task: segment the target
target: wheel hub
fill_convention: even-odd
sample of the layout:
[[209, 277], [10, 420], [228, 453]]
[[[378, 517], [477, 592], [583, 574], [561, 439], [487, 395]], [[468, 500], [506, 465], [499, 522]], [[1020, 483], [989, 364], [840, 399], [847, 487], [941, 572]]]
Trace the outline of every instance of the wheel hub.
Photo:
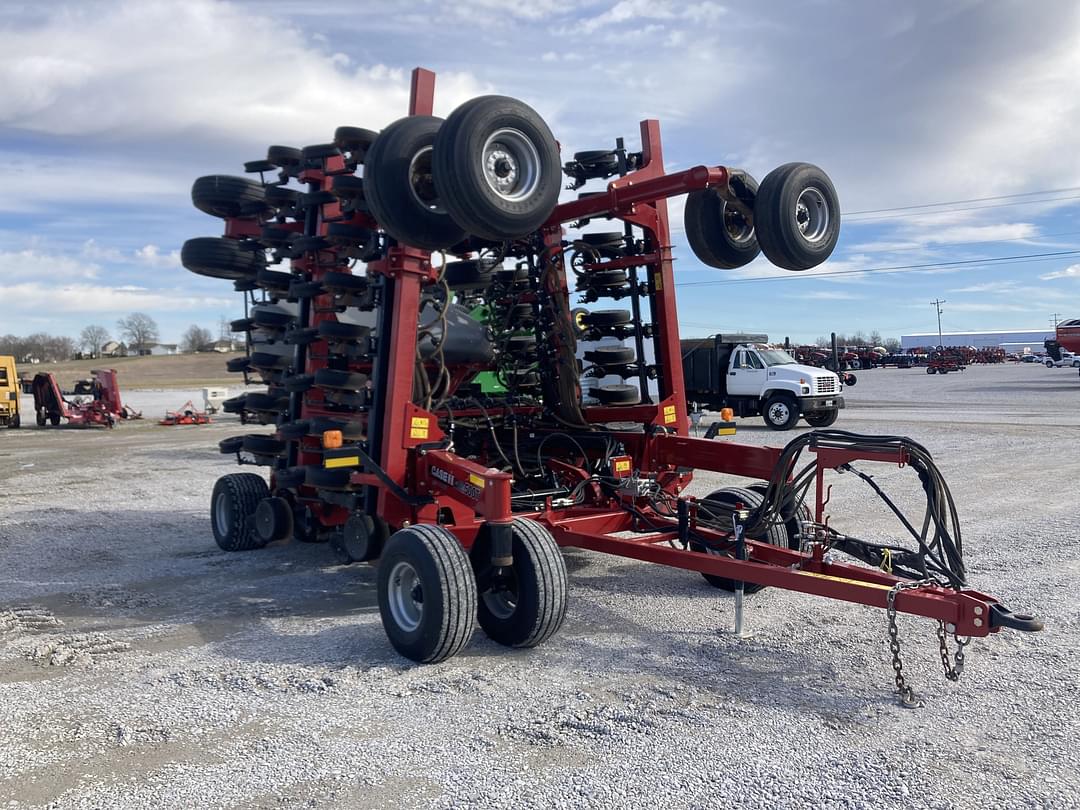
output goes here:
[[409, 185], [414, 197], [424, 206], [437, 213], [445, 213], [436, 190], [432, 174], [432, 147], [428, 146], [417, 152], [410, 162], [409, 171]]
[[424, 593], [418, 574], [412, 565], [404, 561], [399, 561], [391, 571], [388, 584], [388, 603], [394, 622], [406, 632], [415, 631], [419, 626], [423, 616]]
[[780, 424], [787, 421], [790, 414], [788, 407], [782, 403], [775, 403], [770, 410], [770, 415], [774, 423]]
[[803, 238], [812, 243], [819, 242], [826, 238], [829, 227], [830, 216], [827, 202], [823, 193], [815, 187], [810, 187], [803, 190], [796, 201], [795, 212], [795, 220]]
[[500, 197], [508, 201], [520, 201], [534, 193], [539, 183], [540, 175], [540, 157], [536, 147], [528, 136], [516, 129], [504, 128], [492, 133], [485, 142], [482, 154], [484, 178], [490, 188]]

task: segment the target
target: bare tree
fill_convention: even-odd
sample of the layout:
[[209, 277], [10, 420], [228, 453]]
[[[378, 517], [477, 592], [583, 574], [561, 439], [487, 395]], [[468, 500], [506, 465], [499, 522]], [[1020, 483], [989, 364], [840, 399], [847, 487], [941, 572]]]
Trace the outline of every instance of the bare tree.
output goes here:
[[105, 327], [98, 325], [88, 325], [81, 332], [79, 338], [79, 346], [93, 358], [99, 357], [101, 352], [102, 346], [111, 339], [108, 331]]
[[213, 336], [210, 330], [193, 324], [184, 333], [181, 339], [180, 348], [181, 352], [198, 352], [207, 348], [213, 341]]
[[159, 340], [158, 326], [152, 317], [144, 313], [134, 312], [124, 318], [119, 319], [117, 323], [118, 330], [126, 340], [129, 346], [134, 349], [137, 353], [141, 353]]

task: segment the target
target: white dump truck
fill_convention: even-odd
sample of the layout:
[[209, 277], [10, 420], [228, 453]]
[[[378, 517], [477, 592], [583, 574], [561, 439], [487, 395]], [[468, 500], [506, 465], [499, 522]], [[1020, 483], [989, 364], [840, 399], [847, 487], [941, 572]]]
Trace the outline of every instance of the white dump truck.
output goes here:
[[801, 365], [786, 351], [766, 347], [769, 338], [762, 334], [728, 334], [680, 341], [687, 398], [693, 410], [702, 407], [714, 410], [730, 406], [738, 417], [762, 416], [766, 425], [775, 430], [789, 430], [803, 417], [812, 427], [827, 427], [834, 423], [844, 405], [841, 380], [838, 375], [826, 369]]

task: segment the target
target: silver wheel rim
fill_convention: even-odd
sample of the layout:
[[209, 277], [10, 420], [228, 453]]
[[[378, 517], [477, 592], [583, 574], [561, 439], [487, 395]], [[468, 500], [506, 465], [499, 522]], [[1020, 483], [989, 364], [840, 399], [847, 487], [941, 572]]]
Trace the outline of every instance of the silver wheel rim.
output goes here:
[[432, 178], [432, 164], [433, 146], [426, 146], [417, 152], [410, 161], [408, 179], [410, 190], [415, 200], [422, 206], [436, 213], [446, 213], [438, 196]]
[[821, 190], [815, 187], [808, 187], [802, 191], [796, 201], [795, 210], [795, 221], [803, 237], [807, 242], [814, 243], [822, 241], [826, 236], [829, 226], [830, 216], [828, 204], [824, 195]]
[[516, 610], [518, 601], [515, 589], [504, 588], [496, 590], [490, 590], [483, 593], [482, 598], [489, 612], [499, 620], [509, 620]]
[[223, 536], [228, 533], [229, 519], [228, 496], [226, 493], [220, 493], [214, 501], [213, 516], [215, 526], [219, 534]]
[[743, 245], [751, 241], [754, 235], [754, 229], [752, 225], [748, 224], [743, 216], [724, 200], [721, 210], [722, 224], [731, 243], [738, 245]]
[[786, 423], [790, 416], [790, 411], [787, 405], [782, 402], [777, 402], [772, 405], [769, 410], [770, 418], [774, 424], [781, 424]]
[[391, 614], [396, 624], [403, 630], [407, 632], [415, 631], [419, 626], [423, 616], [423, 591], [417, 571], [412, 565], [404, 561], [396, 563], [390, 573], [388, 585], [388, 601]]
[[539, 185], [540, 173], [540, 155], [535, 145], [529, 137], [517, 129], [504, 128], [495, 131], [485, 141], [482, 152], [484, 178], [491, 190], [502, 199], [511, 202], [519, 202], [531, 196]]

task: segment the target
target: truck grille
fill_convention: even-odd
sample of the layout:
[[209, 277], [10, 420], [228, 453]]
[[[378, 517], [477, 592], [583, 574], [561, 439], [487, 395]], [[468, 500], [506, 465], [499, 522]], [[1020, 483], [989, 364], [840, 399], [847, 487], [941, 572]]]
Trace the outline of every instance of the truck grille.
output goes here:
[[815, 386], [817, 394], [832, 394], [837, 393], [836, 377], [819, 377], [815, 378]]

